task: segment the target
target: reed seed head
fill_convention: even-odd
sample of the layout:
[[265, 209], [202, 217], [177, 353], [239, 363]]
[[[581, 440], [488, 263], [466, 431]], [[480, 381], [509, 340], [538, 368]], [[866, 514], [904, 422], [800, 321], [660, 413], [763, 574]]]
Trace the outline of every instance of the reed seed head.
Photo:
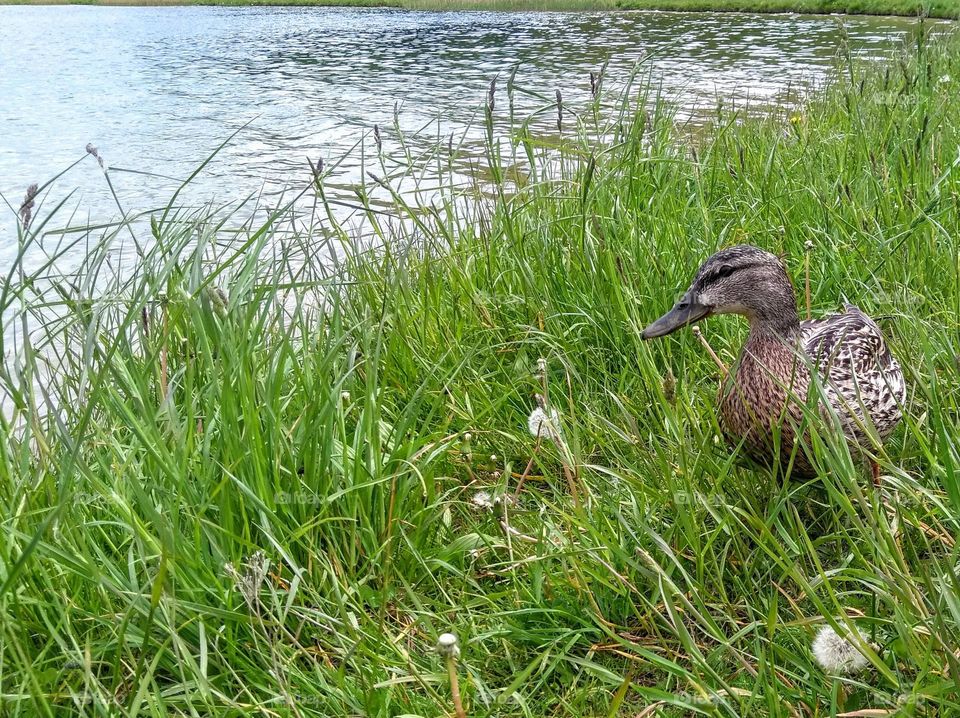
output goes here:
[[676, 379], [671, 369], [668, 368], [666, 373], [663, 378], [662, 388], [665, 397], [667, 401], [672, 403], [675, 399]]
[[38, 185], [35, 183], [29, 186], [26, 192], [24, 200], [21, 205], [19, 213], [24, 231], [28, 229], [32, 219], [32, 212], [35, 205], [35, 199], [39, 190]]
[[270, 566], [270, 562], [262, 551], [257, 551], [245, 561], [243, 575], [230, 563], [225, 564], [224, 569], [226, 574], [233, 580], [235, 589], [239, 591], [251, 610], [255, 610], [259, 605], [259, 593], [267, 575]]
[[94, 157], [97, 161], [100, 167], [105, 171], [107, 170], [104, 160], [99, 153], [97, 148], [92, 143], [88, 143], [85, 149], [87, 153]]
[[222, 319], [226, 317], [229, 299], [226, 293], [219, 287], [209, 285], [203, 288], [204, 295], [213, 311]]
[[563, 115], [563, 102], [562, 95], [560, 89], [556, 89], [557, 111], [557, 123], [558, 131], [562, 133]]

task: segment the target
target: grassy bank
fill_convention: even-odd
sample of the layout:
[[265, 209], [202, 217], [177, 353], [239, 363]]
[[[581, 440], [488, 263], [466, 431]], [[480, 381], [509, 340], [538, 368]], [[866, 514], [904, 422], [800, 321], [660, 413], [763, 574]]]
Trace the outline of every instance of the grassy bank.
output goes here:
[[954, 0], [39, 0], [0, 0], [0, 4], [80, 4], [129, 6], [178, 5], [213, 5], [246, 6], [256, 5], [386, 7], [436, 11], [479, 10], [517, 11], [522, 10], [567, 11], [645, 10], [822, 14], [837, 13], [871, 15], [929, 16], [933, 18], [960, 19], [960, 5]]
[[[619, 111], [564, 107], [561, 152], [518, 120], [509, 127], [491, 121], [477, 188], [490, 201], [458, 202], [451, 194], [419, 208], [391, 192], [406, 170], [370, 157], [374, 177], [356, 189], [356, 204], [389, 203], [393, 219], [370, 209], [368, 219], [385, 248], [366, 253], [332, 216], [307, 227], [280, 210], [266, 222], [170, 210], [136, 226], [59, 233], [66, 219], [50, 204], [22, 213], [21, 245], [30, 262], [16, 262], [0, 290], [0, 310], [33, 329], [14, 346], [5, 334], [5, 437], [0, 446], [0, 709], [4, 716], [117, 715], [452, 716], [449, 674], [433, 646], [445, 630], [460, 635], [459, 685], [467, 716], [688, 716], [954, 715], [960, 708], [960, 585], [957, 574], [960, 521], [960, 166], [960, 45], [941, 46], [911, 45], [890, 66], [841, 67], [836, 80], [805, 107], [751, 120], [722, 114], [692, 136], [662, 107], [650, 113], [641, 80], [621, 97]], [[654, 345], [641, 342], [638, 329], [668, 307], [705, 255], [742, 240], [779, 252], [800, 278], [808, 241], [814, 313], [833, 311], [846, 299], [881, 319], [911, 384], [905, 420], [882, 457], [883, 487], [878, 489], [827, 431], [815, 446], [823, 477], [802, 485], [739, 466], [717, 438], [715, 367], [688, 331]], [[826, 623], [845, 633], [858, 626], [871, 644], [868, 668], [851, 676], [832, 677], [810, 655], [813, 633]], [[534, 439], [526, 427], [538, 393], [559, 413], [561, 441]], [[718, 317], [704, 329], [728, 363], [744, 338], [742, 323]], [[443, 183], [454, 161], [445, 142], [426, 161]], [[328, 200], [323, 173], [309, 191], [322, 215]], [[323, 258], [340, 246], [354, 246], [332, 266]], [[399, 136], [384, 130], [384, 149], [397, 148]]]

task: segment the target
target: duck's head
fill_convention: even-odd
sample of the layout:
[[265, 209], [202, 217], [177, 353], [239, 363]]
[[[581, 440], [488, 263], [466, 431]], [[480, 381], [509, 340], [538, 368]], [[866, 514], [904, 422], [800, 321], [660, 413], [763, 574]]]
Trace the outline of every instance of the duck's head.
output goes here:
[[721, 250], [706, 260], [699, 269], [690, 287], [672, 309], [643, 330], [642, 337], [648, 339], [664, 336], [713, 314], [732, 313], [747, 316], [753, 328], [784, 333], [798, 324], [793, 288], [782, 261], [776, 256], [751, 245], [738, 245]]

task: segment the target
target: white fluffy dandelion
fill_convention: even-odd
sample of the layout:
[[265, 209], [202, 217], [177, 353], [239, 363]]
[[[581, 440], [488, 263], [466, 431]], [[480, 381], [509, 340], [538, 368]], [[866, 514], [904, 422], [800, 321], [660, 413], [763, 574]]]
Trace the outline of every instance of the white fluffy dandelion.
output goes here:
[[449, 658], [455, 658], [459, 656], [460, 652], [458, 644], [458, 639], [456, 635], [452, 633], [443, 633], [438, 637], [437, 646], [437, 652], [442, 656]]
[[494, 506], [494, 500], [490, 493], [486, 491], [478, 491], [471, 497], [471, 503], [474, 508], [478, 510], [492, 510]]
[[532, 436], [536, 438], [547, 438], [558, 444], [562, 442], [562, 434], [560, 430], [560, 418], [558, 412], [552, 408], [548, 410], [537, 406], [530, 414], [528, 418], [528, 428]]
[[547, 362], [545, 358], [539, 358], [537, 361], [537, 367], [534, 373], [534, 376], [540, 379], [545, 379], [547, 374]]
[[[818, 632], [812, 644], [812, 652], [817, 662], [826, 673], [835, 674], [855, 673], [869, 665], [869, 660], [849, 638], [839, 635], [832, 626], [825, 625]], [[865, 643], [867, 639], [860, 629], [855, 628], [860, 640]]]

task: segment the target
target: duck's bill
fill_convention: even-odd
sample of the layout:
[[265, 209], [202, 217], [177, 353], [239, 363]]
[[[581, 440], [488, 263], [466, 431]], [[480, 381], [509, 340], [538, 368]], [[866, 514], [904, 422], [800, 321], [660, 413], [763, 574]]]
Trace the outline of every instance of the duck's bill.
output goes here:
[[644, 329], [641, 335], [643, 339], [650, 339], [665, 336], [681, 328], [706, 317], [710, 312], [710, 308], [694, 302], [690, 302], [683, 305], [679, 304]]

